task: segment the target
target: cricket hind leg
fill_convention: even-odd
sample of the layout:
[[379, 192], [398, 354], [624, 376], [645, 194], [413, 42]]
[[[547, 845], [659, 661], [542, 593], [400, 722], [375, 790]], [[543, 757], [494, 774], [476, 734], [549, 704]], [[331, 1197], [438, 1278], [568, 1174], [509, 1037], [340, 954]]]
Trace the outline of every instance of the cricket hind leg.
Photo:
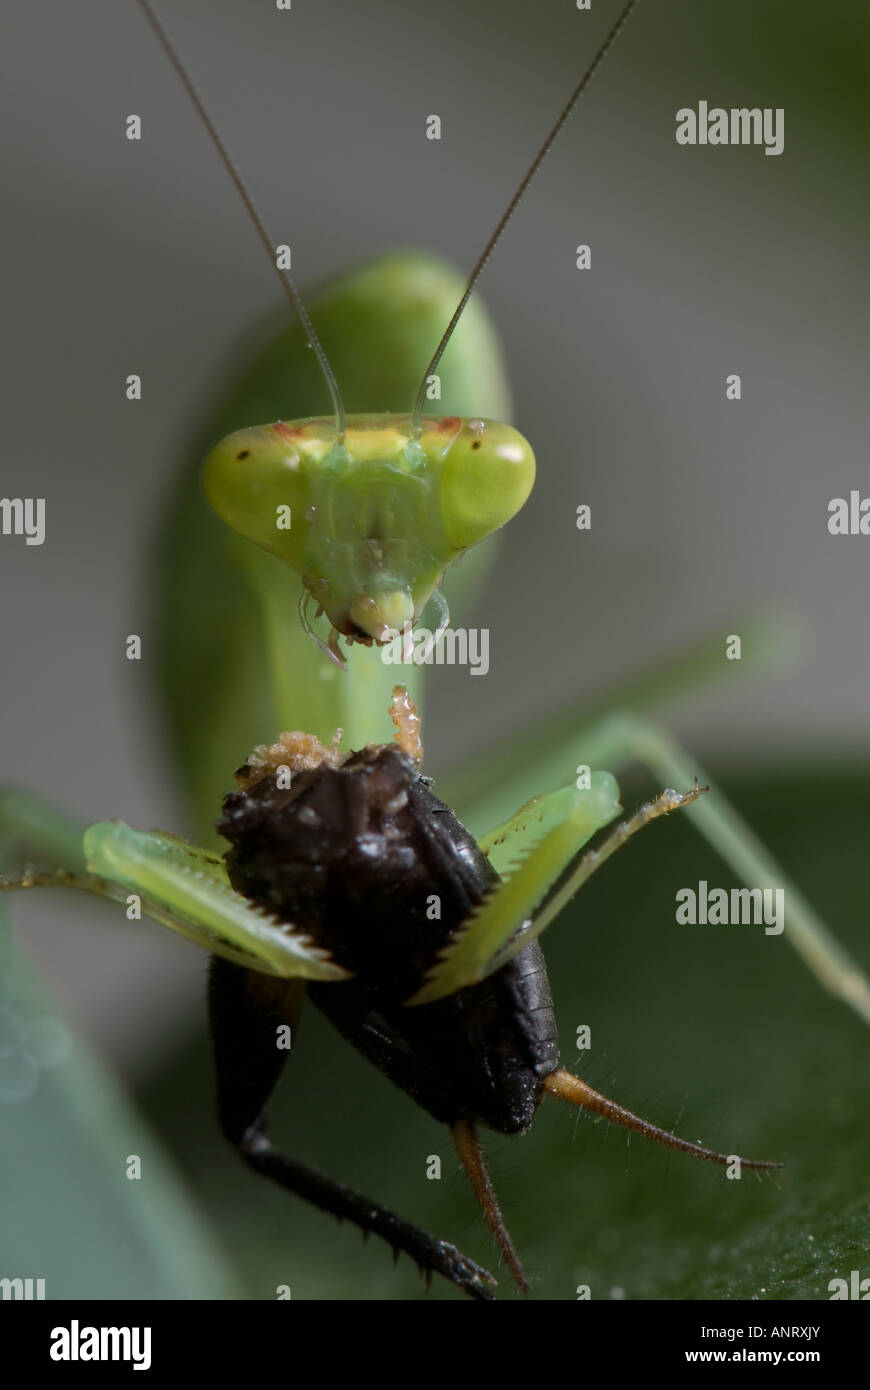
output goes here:
[[278, 1028], [288, 1026], [294, 1031], [304, 996], [304, 981], [281, 982], [215, 957], [211, 964], [209, 1010], [217, 1076], [219, 1122], [224, 1134], [250, 1168], [340, 1220], [350, 1220], [366, 1234], [373, 1233], [387, 1242], [395, 1254], [406, 1253], [417, 1263], [428, 1284], [433, 1273], [440, 1274], [475, 1299], [492, 1300], [495, 1281], [489, 1273], [450, 1244], [417, 1227], [377, 1203], [276, 1150], [267, 1137], [264, 1108], [282, 1072], [288, 1053], [277, 1046]]

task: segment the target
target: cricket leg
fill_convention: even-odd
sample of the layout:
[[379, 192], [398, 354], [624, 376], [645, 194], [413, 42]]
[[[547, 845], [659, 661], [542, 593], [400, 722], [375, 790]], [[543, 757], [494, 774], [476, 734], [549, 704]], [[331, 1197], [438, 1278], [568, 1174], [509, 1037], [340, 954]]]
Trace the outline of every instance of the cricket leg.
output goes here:
[[277, 1151], [267, 1137], [264, 1109], [282, 1071], [288, 1052], [278, 1046], [279, 1029], [289, 1026], [292, 1032], [301, 1007], [304, 981], [284, 981], [242, 969], [223, 959], [213, 960], [210, 981], [210, 1020], [217, 1074], [219, 1119], [223, 1132], [249, 1167], [340, 1220], [349, 1220], [366, 1233], [371, 1232], [386, 1241], [396, 1254], [407, 1253], [417, 1264], [427, 1281], [437, 1272], [472, 1297], [483, 1300], [493, 1299], [494, 1277], [450, 1244], [437, 1238], [362, 1195]]

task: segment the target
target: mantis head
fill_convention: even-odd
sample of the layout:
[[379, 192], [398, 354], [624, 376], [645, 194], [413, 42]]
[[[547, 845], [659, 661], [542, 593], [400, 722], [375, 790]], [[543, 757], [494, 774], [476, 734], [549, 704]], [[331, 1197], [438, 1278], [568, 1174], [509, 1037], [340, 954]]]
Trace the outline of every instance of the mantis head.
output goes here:
[[415, 624], [448, 568], [467, 550], [508, 522], [527, 500], [535, 478], [535, 460], [529, 443], [512, 427], [485, 419], [423, 418], [417, 431], [410, 415], [354, 415], [347, 418], [343, 442], [337, 442], [334, 418], [318, 418], [247, 428], [226, 437], [211, 452], [204, 465], [204, 490], [217, 513], [239, 533], [284, 561], [301, 576], [304, 586], [339, 634], [366, 645], [384, 643]]
[[[342, 666], [338, 634], [354, 642], [383, 644], [414, 625], [448, 567], [470, 547], [504, 525], [525, 502], [535, 478], [534, 454], [526, 440], [509, 426], [482, 419], [424, 418], [423, 408], [441, 360], [483, 270], [542, 162], [638, 0], [627, 0], [541, 145], [478, 257], [460, 299], [421, 378], [410, 416], [347, 415], [334, 371], [283, 257], [284, 247], [278, 249], [191, 78], [148, 0], [139, 3], [179, 76], [239, 194], [320, 367], [332, 401], [333, 417], [277, 423], [236, 432], [217, 445], [205, 462], [205, 489], [216, 511], [240, 533], [287, 563], [301, 575], [307, 596], [300, 609], [308, 633]], [[328, 648], [314, 634], [305, 616], [311, 597], [328, 616], [333, 627]]]

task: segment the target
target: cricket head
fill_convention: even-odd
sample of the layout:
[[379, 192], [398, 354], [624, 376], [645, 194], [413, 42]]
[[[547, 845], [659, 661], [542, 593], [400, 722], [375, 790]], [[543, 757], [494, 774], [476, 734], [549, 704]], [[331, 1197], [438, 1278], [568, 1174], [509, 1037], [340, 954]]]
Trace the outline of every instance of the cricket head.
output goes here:
[[211, 451], [204, 465], [204, 489], [214, 509], [234, 529], [293, 568], [336, 631], [357, 642], [382, 644], [416, 622], [450, 564], [513, 517], [525, 502], [534, 483], [535, 463], [530, 444], [512, 427], [485, 419], [424, 418], [416, 436], [410, 416], [358, 415], [348, 417], [344, 442], [337, 443], [333, 418], [316, 418], [249, 428], [228, 436]]

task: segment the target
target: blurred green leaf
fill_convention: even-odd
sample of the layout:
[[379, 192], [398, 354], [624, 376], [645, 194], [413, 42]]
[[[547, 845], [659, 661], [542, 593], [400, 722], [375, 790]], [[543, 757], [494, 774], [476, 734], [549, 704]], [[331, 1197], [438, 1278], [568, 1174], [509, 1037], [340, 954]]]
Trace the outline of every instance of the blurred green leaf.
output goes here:
[[[21, 960], [13, 960], [7, 925], [8, 904], [0, 901], [0, 932], [4, 957], [0, 973], [0, 1115], [3, 1121], [3, 1142], [0, 1146], [0, 1213], [3, 1277], [44, 1279], [47, 1299], [141, 1299], [230, 1298], [238, 1294], [219, 1243], [211, 1237], [192, 1192], [183, 1186], [163, 1150], [106, 1071], [70, 1033]], [[129, 1155], [141, 1158], [141, 1179], [129, 1179], [126, 1174]]]

